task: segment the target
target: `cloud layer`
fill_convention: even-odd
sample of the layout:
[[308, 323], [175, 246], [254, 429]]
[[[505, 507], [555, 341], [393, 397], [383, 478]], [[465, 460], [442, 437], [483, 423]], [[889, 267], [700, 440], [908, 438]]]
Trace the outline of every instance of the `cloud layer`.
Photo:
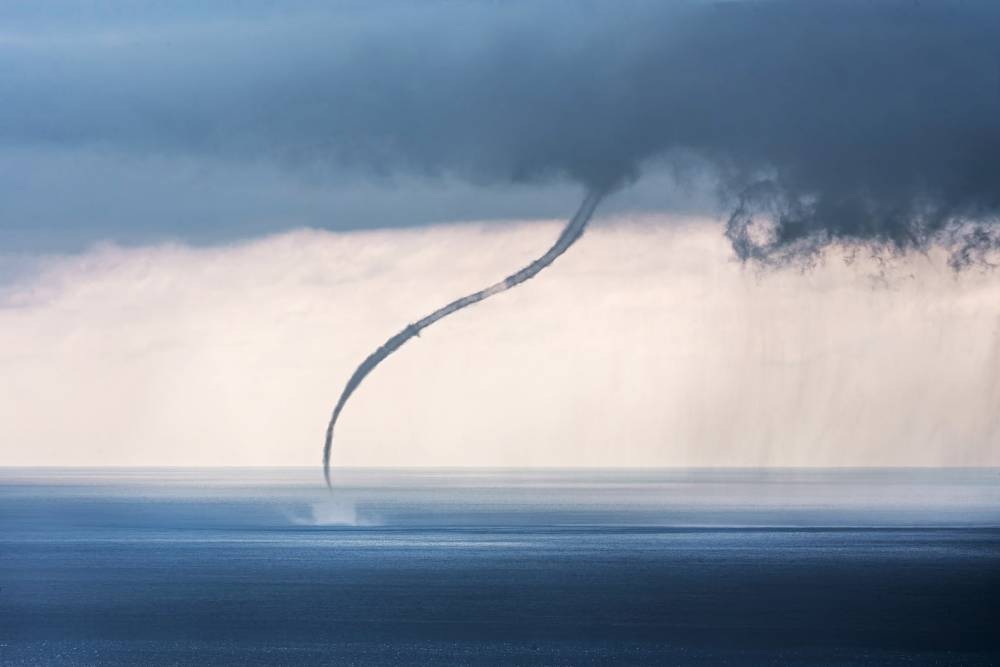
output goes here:
[[[369, 378], [340, 423], [334, 465], [1000, 465], [998, 405], [1000, 349], [999, 289], [991, 276], [968, 271], [956, 279], [939, 253], [900, 262], [881, 284], [878, 264], [830, 262], [805, 275], [784, 271], [759, 275], [738, 264], [711, 221], [654, 218], [600, 225], [540, 281], [464, 311], [408, 345]], [[506, 273], [552, 241], [562, 222], [555, 221], [345, 233], [302, 230], [233, 246], [197, 248], [176, 244], [131, 248], [104, 246], [82, 254], [50, 257], [0, 296], [0, 465], [314, 465], [329, 409], [347, 376], [372, 345], [430, 309]]]
[[569, 180], [589, 187], [627, 184], [651, 168], [690, 178], [708, 174], [733, 212], [727, 230], [738, 256], [768, 261], [812, 255], [825, 244], [867, 244], [894, 251], [948, 245], [956, 266], [982, 258], [997, 247], [1000, 158], [1000, 10], [994, 2], [970, 0], [939, 3], [769, 0], [760, 2], [500, 3], [339, 3], [332, 8], [312, 3], [250, 3], [239, 11], [181, 5], [143, 20], [130, 3], [112, 3], [99, 15], [40, 9], [19, 3], [7, 10], [9, 31], [0, 37], [0, 143], [23, 150], [84, 150], [143, 155], [191, 156], [243, 165], [264, 161], [323, 179], [409, 175], [491, 184]]

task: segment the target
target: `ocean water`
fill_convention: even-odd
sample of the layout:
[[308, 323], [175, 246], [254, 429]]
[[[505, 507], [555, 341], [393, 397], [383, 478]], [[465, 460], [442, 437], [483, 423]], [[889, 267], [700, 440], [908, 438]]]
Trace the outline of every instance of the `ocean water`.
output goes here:
[[337, 471], [335, 493], [326, 493], [319, 470], [0, 469], [0, 665], [143, 664], [565, 664], [999, 664], [1000, 653], [1000, 470], [713, 470], [539, 471], [505, 470]]

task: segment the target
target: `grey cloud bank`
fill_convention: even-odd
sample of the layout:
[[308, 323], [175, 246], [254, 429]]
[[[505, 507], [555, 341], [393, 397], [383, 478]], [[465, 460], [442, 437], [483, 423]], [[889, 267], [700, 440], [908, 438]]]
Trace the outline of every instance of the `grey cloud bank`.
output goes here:
[[[726, 230], [739, 257], [771, 261], [808, 257], [829, 243], [902, 251], [946, 244], [958, 266], [997, 250], [1000, 192], [1000, 8], [989, 2], [799, 2], [568, 3], [286, 4], [255, 3], [215, 9], [108, 3], [98, 10], [15, 3], [6, 8], [0, 42], [0, 140], [5, 150], [38, 159], [53, 154], [97, 155], [113, 164], [155, 155], [150, 182], [175, 160], [203, 161], [215, 170], [280, 169], [316, 188], [346, 193], [377, 183], [419, 182], [424, 189], [440, 178], [469, 202], [482, 190], [499, 209], [497, 187], [532, 183], [543, 193], [564, 190], [568, 182], [595, 189], [629, 185], [649, 172], [680, 185], [641, 199], [652, 208], [671, 208], [688, 183], [712, 182], [714, 203], [732, 210]], [[149, 187], [165, 200], [148, 202], [163, 227], [187, 235], [168, 193]], [[405, 218], [405, 196], [397, 212], [373, 218], [348, 214], [356, 227]], [[233, 225], [254, 214], [237, 206], [203, 225]], [[98, 200], [119, 201], [112, 178], [88, 189]], [[93, 229], [94, 237], [127, 235], [128, 221]], [[96, 224], [65, 210], [66, 227]], [[6, 214], [0, 225], [31, 225]], [[28, 167], [20, 178], [31, 182], [37, 174]], [[86, 179], [68, 169], [65, 180]], [[478, 217], [495, 217], [487, 205]]]

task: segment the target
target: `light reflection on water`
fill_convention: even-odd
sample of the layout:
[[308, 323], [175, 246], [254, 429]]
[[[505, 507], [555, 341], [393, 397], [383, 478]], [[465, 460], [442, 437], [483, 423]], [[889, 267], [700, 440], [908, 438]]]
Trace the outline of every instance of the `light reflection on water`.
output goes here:
[[649, 471], [339, 470], [334, 494], [327, 494], [318, 469], [240, 470], [6, 470], [0, 470], [0, 664], [376, 664], [776, 664], [998, 664], [1000, 645], [995, 629], [1000, 588], [1000, 470], [655, 470]]
[[314, 529], [342, 527], [528, 527], [532, 526], [771, 527], [869, 527], [1000, 526], [1000, 469], [732, 469], [585, 470], [439, 469], [376, 470], [354, 469], [337, 471], [334, 494], [327, 493], [316, 468], [276, 469], [0, 469], [0, 496], [5, 506], [0, 527], [15, 529], [71, 527], [207, 527]]

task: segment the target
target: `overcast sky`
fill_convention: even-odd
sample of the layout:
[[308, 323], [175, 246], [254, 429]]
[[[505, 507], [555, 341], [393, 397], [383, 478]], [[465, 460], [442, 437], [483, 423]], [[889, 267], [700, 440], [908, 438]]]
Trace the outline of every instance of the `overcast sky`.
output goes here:
[[318, 462], [324, 420], [354, 365], [392, 333], [441, 304], [503, 277], [546, 249], [587, 190], [607, 193], [588, 234], [536, 280], [437, 325], [374, 373], [345, 414], [334, 464], [671, 465], [998, 465], [1000, 355], [996, 263], [1000, 239], [1000, 4], [986, 1], [802, 0], [575, 2], [60, 2], [8, 0], [0, 4], [0, 408], [0, 464], [309, 464]]
[[[868, 243], [907, 249], [948, 242], [956, 250], [986, 250], [995, 244], [1000, 164], [1000, 6], [986, 1], [749, 0], [744, 2], [375, 2], [11, 2], [0, 8], [0, 232], [7, 250], [76, 248], [102, 238], [132, 243], [169, 238], [211, 242], [301, 226], [346, 229], [415, 225], [459, 220], [566, 215], [583, 187], [620, 191], [604, 209], [707, 213], [729, 219], [728, 234], [740, 256], [757, 259], [807, 254], [825, 243]], [[775, 234], [762, 241], [751, 233], [756, 214], [776, 220]], [[955, 223], [978, 223], [979, 236]]]

